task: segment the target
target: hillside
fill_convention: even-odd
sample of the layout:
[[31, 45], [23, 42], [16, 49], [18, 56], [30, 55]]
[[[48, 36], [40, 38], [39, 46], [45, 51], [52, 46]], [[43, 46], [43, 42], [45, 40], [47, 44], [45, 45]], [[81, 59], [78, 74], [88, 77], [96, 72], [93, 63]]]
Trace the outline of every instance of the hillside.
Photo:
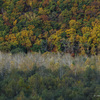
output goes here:
[[0, 100], [100, 100], [100, 0], [0, 0]]
[[68, 54], [62, 56], [60, 53], [48, 53], [44, 54], [38, 53], [33, 53], [35, 54], [29, 53], [25, 54], [25, 53], [14, 54], [8, 53], [1, 53], [0, 51], [0, 100], [100, 100], [100, 55], [88, 57], [86, 56], [79, 56], [74, 58], [72, 57]]
[[25, 52], [32, 51], [37, 52], [41, 51], [41, 53], [43, 53], [47, 51], [54, 52], [60, 52], [73, 53], [83, 55], [85, 54], [92, 55], [98, 54], [100, 50], [100, 1], [98, 0], [0, 0], [0, 51], [7, 52], [11, 51], [12, 53], [21, 52]]

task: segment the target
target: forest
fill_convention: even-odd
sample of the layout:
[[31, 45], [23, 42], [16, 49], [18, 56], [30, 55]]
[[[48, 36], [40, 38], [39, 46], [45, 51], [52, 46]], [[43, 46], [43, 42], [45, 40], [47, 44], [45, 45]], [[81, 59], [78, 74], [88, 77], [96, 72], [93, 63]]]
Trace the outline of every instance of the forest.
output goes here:
[[[17, 69], [13, 69], [11, 73], [10, 73], [6, 71], [6, 73], [3, 73], [3, 76], [0, 75], [0, 89], [1, 87], [0, 96], [0, 100], [100, 100], [100, 94], [99, 96], [100, 90], [100, 73], [98, 73], [96, 69], [87, 68], [86, 70], [81, 73], [78, 73], [76, 77], [73, 72], [67, 67], [69, 66], [62, 67], [57, 70], [52, 72], [50, 69], [46, 69], [46, 68], [42, 66], [39, 68], [38, 69], [35, 65], [33, 70], [25, 72], [16, 70]], [[61, 76], [60, 73], [63, 73]], [[67, 70], [67, 74], [66, 72]]]
[[19, 54], [4, 53], [0, 52], [0, 100], [100, 100], [100, 55], [88, 57], [89, 56], [78, 56], [74, 58], [69, 54], [63, 55], [63, 56], [59, 53], [43, 53], [45, 54], [37, 53], [17, 53]]
[[0, 100], [100, 100], [100, 0], [0, 0]]
[[28, 52], [39, 52], [43, 53], [48, 51], [49, 52], [57, 52], [74, 53], [76, 56], [77, 54], [82, 55], [86, 54], [89, 55], [95, 55], [99, 53], [100, 49], [100, 0], [0, 0], [0, 51], [5, 52], [13, 52], [11, 53], [23, 52], [27, 53]]
[[21, 54], [16, 54], [14, 55], [10, 53], [0, 53], [0, 100], [100, 100], [100, 55], [96, 56], [91, 56], [91, 58], [86, 56], [82, 56], [73, 58], [72, 56], [68, 54], [61, 57], [62, 56], [58, 53], [59, 54], [50, 53], [49, 56], [47, 52], [47, 54], [36, 53], [32, 54], [32, 53], [25, 54], [19, 53]]

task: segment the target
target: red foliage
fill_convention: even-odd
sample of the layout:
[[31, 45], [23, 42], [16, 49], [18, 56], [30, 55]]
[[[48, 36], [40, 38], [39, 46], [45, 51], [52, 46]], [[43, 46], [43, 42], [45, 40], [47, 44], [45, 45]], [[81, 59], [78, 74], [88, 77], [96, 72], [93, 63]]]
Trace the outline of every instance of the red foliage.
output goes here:
[[76, 20], [76, 18], [75, 17], [71, 17], [72, 20]]
[[45, 0], [42, 5], [44, 7], [48, 6], [49, 4], [49, 0]]
[[10, 24], [8, 21], [4, 23], [6, 24], [4, 25], [11, 26], [11, 22]]
[[75, 57], [75, 53], [71, 53], [71, 56], [74, 57]]
[[43, 21], [47, 21], [48, 20], [48, 16], [46, 15], [41, 15], [40, 17]]
[[100, 1], [95, 1], [91, 3], [91, 6], [95, 6], [97, 9], [99, 7], [100, 9]]

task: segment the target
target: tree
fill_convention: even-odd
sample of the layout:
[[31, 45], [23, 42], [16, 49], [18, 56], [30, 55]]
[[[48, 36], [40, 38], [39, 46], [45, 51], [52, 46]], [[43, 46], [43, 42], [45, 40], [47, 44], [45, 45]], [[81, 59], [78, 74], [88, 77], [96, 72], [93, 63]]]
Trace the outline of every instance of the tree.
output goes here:
[[82, 24], [75, 20], [70, 20], [69, 23], [70, 28], [79, 29], [81, 25]]
[[30, 39], [33, 34], [33, 31], [29, 30], [30, 31], [24, 30], [20, 31], [22, 32], [16, 34], [16, 37], [19, 44], [26, 47], [28, 50], [32, 45], [31, 40]]
[[27, 98], [25, 96], [24, 92], [22, 90], [19, 95], [16, 99], [17, 100], [27, 100]]

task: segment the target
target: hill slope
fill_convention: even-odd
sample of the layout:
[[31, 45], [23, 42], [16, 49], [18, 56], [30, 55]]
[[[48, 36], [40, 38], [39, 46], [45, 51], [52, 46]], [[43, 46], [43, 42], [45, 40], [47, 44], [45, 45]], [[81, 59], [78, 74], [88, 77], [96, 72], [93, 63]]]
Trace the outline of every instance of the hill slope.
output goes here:
[[47, 51], [50, 51], [55, 52], [60, 51], [72, 53], [78, 53], [83, 55], [86, 54], [92, 54], [94, 55], [98, 53], [100, 49], [100, 1], [98, 0], [0, 0], [0, 50], [3, 51], [10, 51], [13, 53], [23, 51], [25, 52], [30, 51], [36, 51], [36, 52], [40, 51], [43, 53]]

